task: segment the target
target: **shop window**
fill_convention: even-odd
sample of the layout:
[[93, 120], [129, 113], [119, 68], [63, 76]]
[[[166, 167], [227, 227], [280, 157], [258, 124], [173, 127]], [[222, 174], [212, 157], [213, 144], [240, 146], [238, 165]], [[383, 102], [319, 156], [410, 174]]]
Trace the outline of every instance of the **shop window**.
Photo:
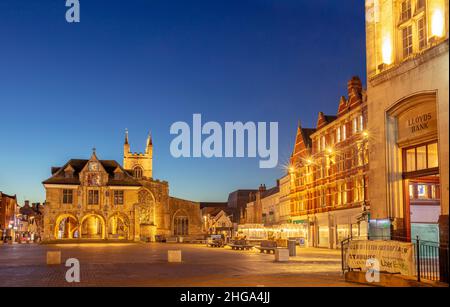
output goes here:
[[404, 172], [410, 172], [428, 169], [432, 168], [436, 168], [439, 166], [438, 159], [438, 154], [437, 143], [429, 143], [431, 144], [417, 146], [417, 147], [410, 148], [405, 150], [404, 159], [406, 160], [404, 163]]
[[427, 158], [426, 153], [426, 146], [416, 147], [416, 164], [417, 170], [422, 170], [427, 168], [426, 162]]
[[406, 158], [407, 162], [406, 171], [409, 172], [414, 171], [416, 170], [415, 153], [415, 148], [411, 148], [413, 149], [408, 149], [406, 152]]
[[428, 152], [428, 168], [433, 168], [438, 167], [438, 152], [437, 143], [432, 143], [427, 146]]

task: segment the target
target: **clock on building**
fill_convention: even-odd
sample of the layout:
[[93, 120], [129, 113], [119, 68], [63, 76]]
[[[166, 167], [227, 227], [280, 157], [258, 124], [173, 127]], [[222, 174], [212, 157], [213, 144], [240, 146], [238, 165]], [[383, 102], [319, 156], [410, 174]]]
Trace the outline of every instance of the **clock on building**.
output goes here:
[[99, 169], [98, 162], [90, 162], [88, 167], [89, 171], [98, 171]]

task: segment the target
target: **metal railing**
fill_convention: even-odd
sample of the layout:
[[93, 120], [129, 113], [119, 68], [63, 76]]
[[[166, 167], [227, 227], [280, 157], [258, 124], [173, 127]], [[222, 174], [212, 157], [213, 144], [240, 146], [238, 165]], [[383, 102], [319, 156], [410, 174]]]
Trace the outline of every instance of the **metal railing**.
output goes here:
[[[443, 245], [436, 242], [421, 240], [418, 237], [410, 242], [413, 243], [414, 251], [413, 260], [416, 271], [415, 274], [417, 281], [425, 280], [434, 281], [439, 281], [449, 283], [449, 249], [448, 245]], [[347, 262], [348, 248], [351, 241], [359, 238], [350, 237], [341, 241], [341, 265], [343, 273], [347, 271], [352, 271]], [[393, 241], [405, 242], [407, 238], [396, 237]], [[372, 240], [377, 238], [371, 237]]]

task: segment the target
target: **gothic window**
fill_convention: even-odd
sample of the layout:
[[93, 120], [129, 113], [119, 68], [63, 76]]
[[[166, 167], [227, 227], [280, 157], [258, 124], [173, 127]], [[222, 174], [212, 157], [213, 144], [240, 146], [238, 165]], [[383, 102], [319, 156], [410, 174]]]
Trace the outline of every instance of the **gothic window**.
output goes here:
[[184, 216], [176, 216], [174, 220], [174, 234], [175, 236], [179, 236], [188, 235], [188, 226], [189, 220], [188, 222], [188, 217]]
[[143, 175], [143, 171], [141, 167], [140, 166], [136, 166], [133, 170], [134, 176], [136, 179], [141, 179]]

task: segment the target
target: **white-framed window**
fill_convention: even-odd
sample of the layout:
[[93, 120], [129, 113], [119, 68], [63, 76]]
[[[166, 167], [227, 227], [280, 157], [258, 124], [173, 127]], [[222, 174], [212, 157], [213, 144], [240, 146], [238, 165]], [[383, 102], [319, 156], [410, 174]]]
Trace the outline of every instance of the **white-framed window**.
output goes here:
[[427, 45], [427, 39], [426, 26], [425, 17], [423, 17], [418, 20], [417, 25], [419, 49], [420, 50], [424, 49]]
[[402, 22], [410, 19], [412, 14], [411, 9], [411, 0], [406, 0], [401, 3], [400, 20]]
[[352, 132], [355, 134], [358, 130], [358, 124], [356, 116], [354, 119], [353, 117], [352, 124]]
[[407, 58], [409, 56], [413, 53], [413, 45], [412, 26], [411, 25], [404, 27], [402, 30], [402, 40], [403, 54], [403, 58]]

